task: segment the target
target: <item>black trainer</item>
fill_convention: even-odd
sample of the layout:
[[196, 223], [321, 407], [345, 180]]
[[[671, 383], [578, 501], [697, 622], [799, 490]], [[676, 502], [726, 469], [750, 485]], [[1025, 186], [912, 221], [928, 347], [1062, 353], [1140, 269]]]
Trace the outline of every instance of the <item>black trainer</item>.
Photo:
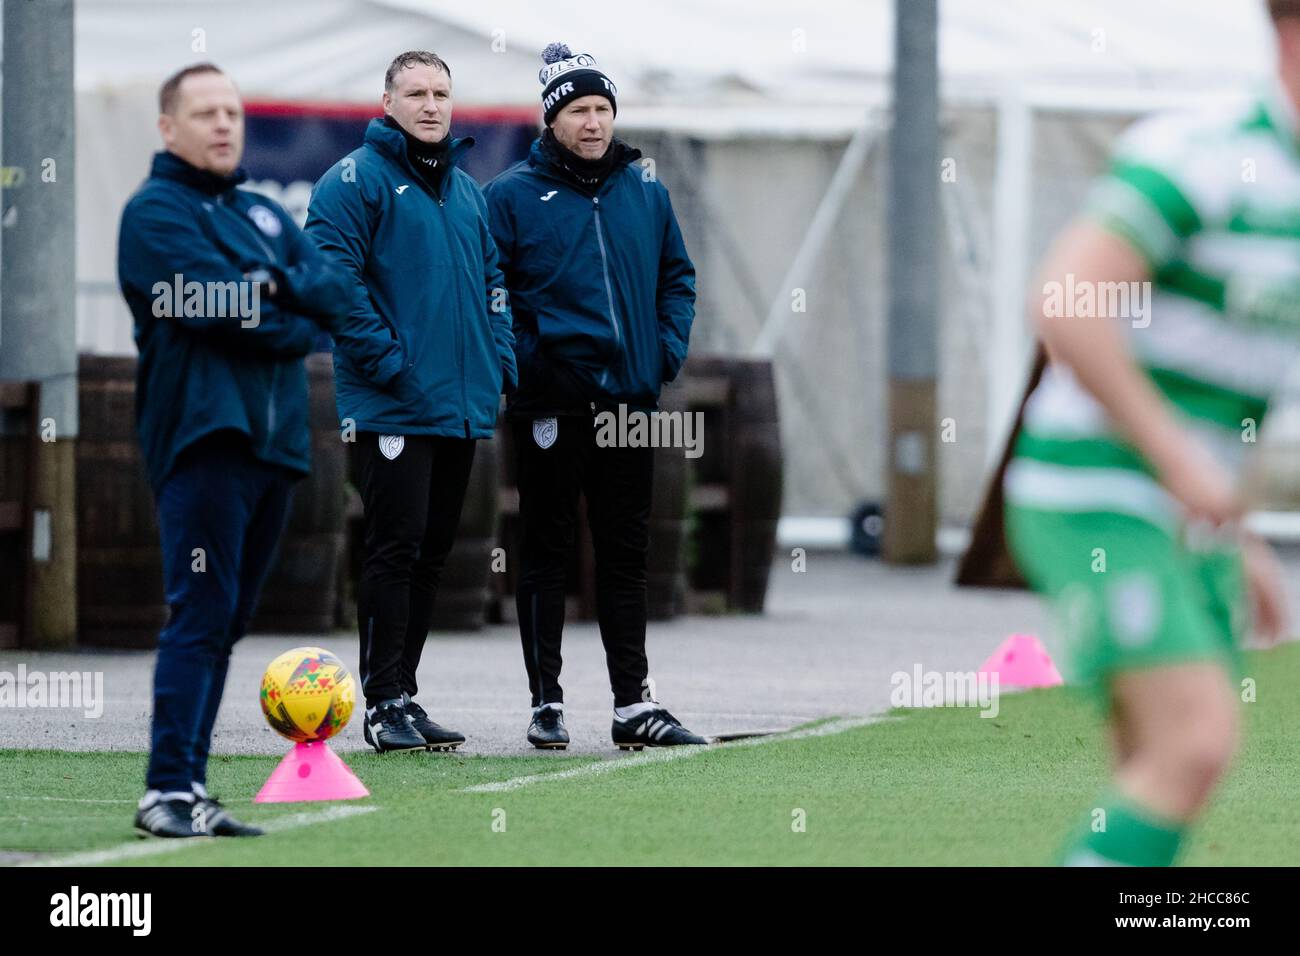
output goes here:
[[176, 798], [166, 800], [159, 798], [145, 807], [138, 809], [134, 823], [135, 829], [141, 837], [175, 838], [202, 837], [207, 835], [204, 831], [197, 828], [192, 817], [195, 801]]
[[256, 826], [242, 823], [231, 816], [216, 797], [201, 797], [196, 800], [191, 816], [193, 825], [209, 835], [219, 837], [254, 837], [264, 835], [264, 831]]
[[622, 750], [640, 750], [647, 746], [652, 747], [687, 745], [708, 745], [708, 740], [689, 731], [665, 709], [658, 707], [623, 720], [615, 715], [612, 726], [612, 741]]
[[405, 712], [402, 701], [398, 698], [384, 701], [366, 713], [364, 725], [364, 740], [382, 754], [388, 752], [422, 750], [426, 748], [426, 740], [412, 725]]
[[464, 734], [445, 728], [433, 721], [422, 707], [406, 696], [404, 706], [405, 714], [414, 730], [421, 735], [427, 750], [444, 751], [451, 751], [465, 742]]
[[555, 707], [543, 706], [535, 710], [527, 732], [527, 739], [535, 748], [564, 750], [571, 741], [564, 724], [562, 711]]

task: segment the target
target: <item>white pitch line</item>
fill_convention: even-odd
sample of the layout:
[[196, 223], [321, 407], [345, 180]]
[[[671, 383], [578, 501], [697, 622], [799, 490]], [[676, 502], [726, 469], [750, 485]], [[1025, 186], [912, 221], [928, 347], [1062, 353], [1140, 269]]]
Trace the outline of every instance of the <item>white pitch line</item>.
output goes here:
[[[213, 845], [224, 842], [226, 838], [197, 838], [155, 839], [122, 844], [102, 850], [77, 853], [55, 858], [29, 861], [17, 865], [41, 867], [67, 867], [92, 866], [156, 855], [171, 853], [186, 849]], [[376, 811], [381, 807], [370, 805], [357, 806], [338, 806], [316, 812], [302, 812], [280, 817], [259, 825], [269, 834], [332, 821]]]
[[[533, 784], [591, 776], [648, 764], [688, 758], [715, 750], [714, 746], [679, 746], [643, 752], [635, 756], [603, 761], [561, 771], [528, 775], [467, 787], [455, 792], [468, 793], [489, 793], [511, 791]], [[729, 749], [832, 735], [882, 721], [883, 717], [868, 716], [833, 720], [813, 727], [759, 737], [745, 738], [729, 743], [716, 745], [716, 749]]]

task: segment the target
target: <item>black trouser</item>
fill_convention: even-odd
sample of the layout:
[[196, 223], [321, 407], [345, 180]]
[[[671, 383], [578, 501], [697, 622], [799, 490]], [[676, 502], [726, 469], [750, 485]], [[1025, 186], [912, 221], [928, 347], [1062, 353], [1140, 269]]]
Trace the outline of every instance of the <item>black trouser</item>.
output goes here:
[[533, 706], [564, 701], [559, 679], [565, 606], [565, 571], [576, 540], [579, 492], [585, 492], [595, 554], [598, 621], [616, 707], [642, 701], [642, 681], [649, 675], [645, 649], [646, 619], [646, 562], [654, 462], [652, 448], [597, 447], [594, 418], [560, 417], [554, 443], [544, 449], [534, 434], [534, 423], [526, 420], [514, 422], [522, 534], [519, 581], [515, 595]]
[[[155, 667], [151, 750], [145, 785], [150, 789], [190, 792], [192, 783], [205, 784], [211, 735], [223, 695], [232, 648], [243, 636], [272, 563], [290, 509], [292, 485], [299, 475], [255, 458], [245, 434], [221, 429], [184, 448], [158, 491], [157, 500], [166, 598], [170, 607], [170, 618], [160, 632]], [[195, 550], [202, 548], [204, 564], [196, 568]]]
[[367, 708], [405, 693], [413, 696], [417, 693], [416, 672], [430, 624], [438, 582], [457, 530], [476, 444], [470, 439], [412, 435], [401, 436], [401, 448], [394, 456], [396, 437], [358, 432], [355, 451], [364, 511], [364, 560], [357, 595], [360, 642], [360, 672]]

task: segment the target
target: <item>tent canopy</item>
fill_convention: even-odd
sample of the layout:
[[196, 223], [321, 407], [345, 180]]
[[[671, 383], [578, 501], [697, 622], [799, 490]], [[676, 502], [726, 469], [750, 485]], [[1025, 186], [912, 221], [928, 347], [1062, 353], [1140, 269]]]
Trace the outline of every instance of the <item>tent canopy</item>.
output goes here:
[[[300, 0], [271, 4], [256, 0], [79, 0], [77, 10], [77, 84], [82, 89], [150, 84], [186, 63], [212, 58], [236, 77], [246, 95], [262, 98], [374, 103], [381, 93], [383, 71], [396, 51], [422, 47], [437, 50], [452, 66], [459, 105], [539, 107], [540, 49], [558, 39], [578, 52], [591, 52], [619, 87], [619, 106], [630, 113], [749, 114], [769, 126], [816, 124], [818, 111], [860, 109], [886, 102], [892, 64], [893, 0], [749, 0], [740, 11], [731, 0], [662, 0], [655, 4], [607, 4], [598, 8], [571, 0], [496, 0], [471, 4], [442, 0]], [[1060, 90], [1064, 101], [1126, 91], [1187, 93], [1238, 85], [1266, 74], [1274, 58], [1262, 0], [988, 0], [940, 0], [940, 59], [946, 97], [991, 99], [1009, 90]]]

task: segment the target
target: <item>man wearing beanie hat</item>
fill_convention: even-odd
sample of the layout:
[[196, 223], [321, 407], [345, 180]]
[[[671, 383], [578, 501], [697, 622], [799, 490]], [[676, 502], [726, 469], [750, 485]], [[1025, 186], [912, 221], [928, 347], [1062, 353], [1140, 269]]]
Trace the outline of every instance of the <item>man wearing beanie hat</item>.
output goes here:
[[657, 701], [646, 658], [646, 560], [653, 471], [653, 448], [598, 444], [596, 416], [602, 412], [656, 411], [661, 385], [674, 379], [685, 359], [694, 312], [694, 273], [666, 189], [635, 163], [641, 152], [612, 137], [618, 90], [589, 54], [573, 54], [566, 46], [551, 43], [542, 54], [546, 65], [540, 72], [545, 128], [527, 157], [486, 186], [490, 221], [511, 301], [519, 384], [507, 403], [517, 448], [522, 541], [516, 601], [533, 709], [527, 739], [537, 747], [563, 749], [570, 740], [563, 724], [563, 693], [559, 681], [567, 563], [576, 539], [579, 492], [586, 496], [596, 560], [597, 613], [614, 698], [613, 741], [621, 748], [708, 743], [686, 729]]

